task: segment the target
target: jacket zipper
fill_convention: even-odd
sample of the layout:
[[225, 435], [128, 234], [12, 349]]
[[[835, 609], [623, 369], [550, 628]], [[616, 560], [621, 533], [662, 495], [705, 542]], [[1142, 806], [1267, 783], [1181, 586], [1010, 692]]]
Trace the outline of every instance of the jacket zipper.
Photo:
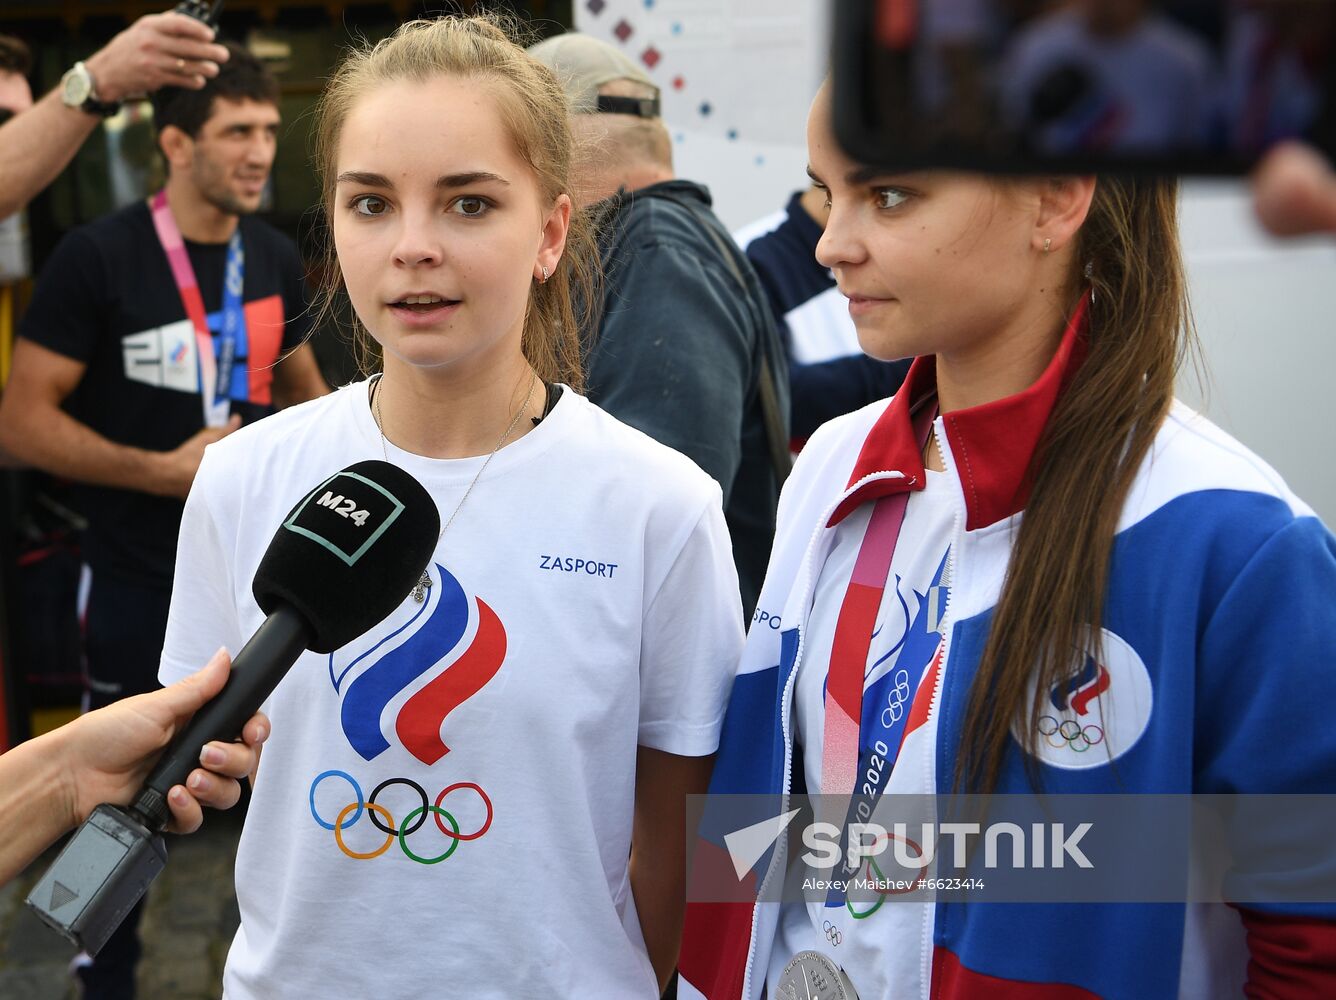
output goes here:
[[[942, 639], [941, 661], [929, 704], [928, 721], [933, 721], [937, 714], [948, 661], [951, 626], [951, 615], [957, 588], [957, 574], [958, 554], [964, 542], [961, 514], [962, 499], [957, 495], [953, 500], [953, 520], [952, 541], [947, 558], [947, 578], [949, 582], [946, 599], [938, 626]], [[937, 442], [938, 452], [941, 456], [947, 472], [958, 486], [960, 481], [954, 463], [954, 458], [943, 444], [942, 436], [938, 432], [939, 419], [933, 423], [933, 431]]]
[[[951, 614], [956, 599], [958, 555], [964, 542], [961, 514], [963, 499], [957, 495], [953, 500], [953, 520], [952, 543], [948, 551], [947, 568], [948, 590], [939, 627], [941, 635], [941, 658], [929, 704], [927, 723], [934, 723], [939, 711], [946, 673], [949, 667], [950, 638], [952, 629]], [[932, 974], [932, 939], [926, 933], [928, 924], [924, 923], [925, 934], [921, 946], [921, 980], [923, 984], [922, 1000], [930, 1000], [933, 993]], [[960, 482], [953, 456], [944, 444], [944, 435], [939, 433], [940, 417], [933, 422], [933, 433], [946, 471], [959, 491]], [[928, 761], [929, 777], [933, 779], [929, 784], [935, 794], [937, 784], [935, 770], [937, 743], [935, 738]], [[935, 925], [935, 904], [933, 904], [933, 921]]]

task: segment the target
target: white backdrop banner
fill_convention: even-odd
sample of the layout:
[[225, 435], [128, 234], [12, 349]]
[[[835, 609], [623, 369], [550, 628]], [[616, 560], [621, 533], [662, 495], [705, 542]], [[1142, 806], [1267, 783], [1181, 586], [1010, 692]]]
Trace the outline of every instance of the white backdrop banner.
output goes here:
[[574, 0], [577, 29], [617, 46], [645, 69], [662, 91], [663, 117], [673, 136], [677, 175], [709, 185], [718, 214], [731, 229], [782, 207], [790, 192], [806, 185], [805, 122], [808, 106], [827, 69], [829, 5], [813, 0]]

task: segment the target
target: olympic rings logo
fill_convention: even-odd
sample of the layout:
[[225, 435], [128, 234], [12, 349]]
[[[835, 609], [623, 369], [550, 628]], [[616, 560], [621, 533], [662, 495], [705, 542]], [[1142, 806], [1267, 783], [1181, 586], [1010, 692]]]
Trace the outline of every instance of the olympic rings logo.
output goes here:
[[883, 727], [888, 728], [899, 721], [904, 713], [904, 706], [910, 697], [909, 676], [906, 670], [898, 669], [894, 678], [894, 687], [888, 694], [888, 706], [881, 714], [881, 722]]
[[[445, 787], [431, 803], [424, 787], [409, 779], [401, 777], [389, 778], [383, 781], [364, 799], [361, 786], [352, 776], [342, 770], [327, 770], [316, 776], [311, 785], [309, 795], [310, 813], [318, 825], [333, 832], [337, 846], [345, 855], [356, 860], [371, 860], [385, 853], [397, 839], [403, 853], [412, 860], [423, 865], [437, 864], [449, 858], [462, 842], [477, 840], [489, 830], [494, 816], [492, 802], [484, 790], [474, 782], [458, 782]], [[477, 830], [466, 834], [461, 832], [456, 818], [441, 805], [450, 793], [464, 789], [472, 790], [480, 797], [486, 809], [486, 819]], [[342, 778], [352, 786], [356, 800], [343, 806], [332, 823], [319, 815], [315, 799], [317, 788], [327, 778]], [[428, 814], [432, 816], [439, 831], [450, 840], [450, 846], [442, 853], [433, 857], [424, 857], [414, 852], [408, 845], [408, 838], [425, 824]], [[377, 796], [393, 785], [403, 785], [415, 791], [421, 799], [421, 804], [409, 812], [398, 826], [389, 810], [377, 802]], [[386, 839], [379, 847], [367, 852], [353, 851], [344, 841], [343, 832], [354, 826], [366, 812], [375, 828], [386, 834]]]
[[823, 927], [828, 942], [835, 946], [839, 946], [842, 941], [842, 933], [832, 922], [828, 920], [824, 922]]
[[1038, 721], [1038, 730], [1051, 748], [1060, 749], [1065, 746], [1074, 752], [1083, 753], [1104, 741], [1104, 730], [1099, 726], [1092, 723], [1083, 727], [1077, 721], [1070, 719], [1060, 721], [1051, 715], [1042, 715]]
[[[856, 910], [851, 900], [845, 899], [846, 908], [851, 916], [857, 920], [867, 919], [877, 912], [889, 896], [906, 894], [914, 891], [917, 887], [913, 879], [907, 887], [892, 887], [876, 860], [875, 856], [869, 855], [866, 860], [867, 877], [871, 880], [874, 876], [879, 885], [872, 887], [877, 898], [867, 910]], [[924, 856], [923, 848], [915, 841], [907, 837], [901, 837], [893, 833], [886, 832], [873, 843], [874, 849], [884, 841], [893, 840], [900, 841], [913, 850], [913, 858], [918, 859]], [[887, 885], [886, 889], [880, 886]]]

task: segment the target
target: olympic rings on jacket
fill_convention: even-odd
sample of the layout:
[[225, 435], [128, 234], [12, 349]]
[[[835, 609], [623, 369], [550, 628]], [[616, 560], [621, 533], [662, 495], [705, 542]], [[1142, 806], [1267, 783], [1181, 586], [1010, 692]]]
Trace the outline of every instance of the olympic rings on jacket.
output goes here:
[[838, 946], [842, 941], [842, 933], [830, 920], [824, 921], [823, 928], [827, 940], [833, 945]]
[[1051, 748], [1060, 749], [1065, 745], [1074, 752], [1082, 753], [1104, 741], [1104, 730], [1094, 723], [1082, 727], [1080, 723], [1073, 719], [1059, 720], [1050, 715], [1042, 715], [1038, 721], [1038, 730]]
[[[383, 780], [365, 800], [360, 785], [349, 773], [338, 770], [328, 770], [316, 776], [312, 783], [309, 794], [310, 811], [318, 825], [333, 832], [336, 843], [345, 856], [358, 860], [371, 860], [386, 852], [397, 838], [404, 855], [417, 863], [427, 865], [436, 864], [449, 858], [463, 841], [476, 840], [485, 834], [491, 826], [494, 815], [492, 802], [481, 786], [472, 782], [458, 782], [443, 789], [431, 805], [425, 788], [410, 779], [398, 777]], [[475, 790], [486, 808], [486, 818], [478, 830], [462, 835], [457, 819], [440, 805], [450, 792], [464, 788]], [[342, 778], [352, 786], [357, 800], [341, 808], [333, 824], [321, 817], [315, 805], [316, 790], [324, 780], [332, 777]], [[441, 833], [451, 841], [450, 846], [440, 855], [428, 858], [418, 855], [408, 846], [407, 838], [420, 829], [426, 820], [428, 813], [432, 814]], [[376, 801], [382, 791], [395, 784], [405, 785], [417, 792], [422, 802], [405, 816], [402, 825], [397, 827], [390, 811]], [[355, 825], [366, 811], [375, 827], [386, 834], [386, 840], [371, 852], [357, 852], [348, 847], [343, 838], [343, 831]]]
[[881, 712], [881, 723], [884, 728], [889, 728], [899, 721], [904, 713], [904, 707], [910, 699], [909, 678], [907, 671], [902, 668], [897, 671], [893, 679], [894, 686], [887, 696], [887, 707]]

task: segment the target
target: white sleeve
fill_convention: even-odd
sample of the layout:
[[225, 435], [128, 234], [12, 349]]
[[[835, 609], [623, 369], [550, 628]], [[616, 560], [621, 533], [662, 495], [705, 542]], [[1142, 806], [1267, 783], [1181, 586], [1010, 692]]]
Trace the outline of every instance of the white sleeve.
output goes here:
[[717, 748], [724, 711], [744, 639], [739, 584], [717, 486], [648, 606], [644, 617], [640, 663], [640, 717], [638, 741], [641, 746], [682, 756], [697, 757], [712, 754]]
[[235, 657], [243, 643], [234, 596], [234, 546], [225, 545], [221, 539], [235, 536], [235, 524], [230, 531], [225, 530], [210, 502], [210, 496], [222, 497], [228, 479], [212, 447], [206, 452], [187, 499], [182, 516], [166, 634], [159, 670], [159, 681], [168, 685], [200, 669], [222, 645]]

